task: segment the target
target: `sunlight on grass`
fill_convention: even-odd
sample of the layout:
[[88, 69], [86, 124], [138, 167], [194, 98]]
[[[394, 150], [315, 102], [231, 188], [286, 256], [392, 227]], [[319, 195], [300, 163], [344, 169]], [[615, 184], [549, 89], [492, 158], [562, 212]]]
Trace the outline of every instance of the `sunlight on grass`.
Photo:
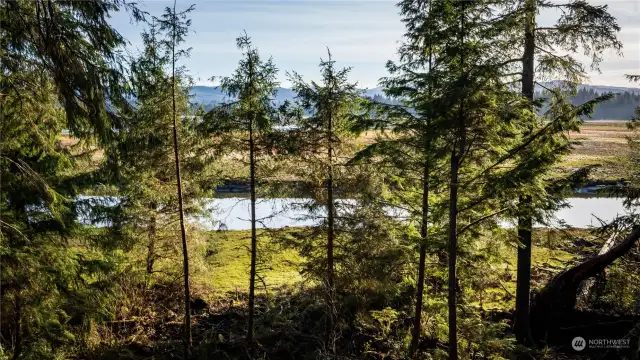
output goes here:
[[[250, 231], [222, 231], [220, 232], [207, 232], [207, 253], [204, 260], [206, 270], [194, 277], [195, 282], [207, 287], [218, 296], [231, 291], [247, 292], [249, 288], [250, 250]], [[259, 235], [259, 255], [257, 270], [258, 276], [256, 290], [260, 292], [265, 290], [264, 285], [269, 289], [294, 283], [303, 280], [297, 268], [302, 259], [296, 251], [288, 249], [282, 249], [266, 234]], [[264, 261], [267, 265], [260, 265], [261, 254]], [[264, 284], [260, 279], [264, 279]]]

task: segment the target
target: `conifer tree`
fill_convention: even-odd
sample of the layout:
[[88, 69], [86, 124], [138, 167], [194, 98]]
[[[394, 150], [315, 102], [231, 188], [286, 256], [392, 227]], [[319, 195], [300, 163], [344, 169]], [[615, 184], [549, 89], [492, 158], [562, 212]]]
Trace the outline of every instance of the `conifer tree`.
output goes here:
[[[426, 89], [426, 96], [419, 95], [414, 92], [397, 92], [398, 87], [415, 82], [416, 77], [411, 75], [407, 78], [384, 82], [388, 89], [388, 93], [397, 97], [408, 96], [405, 104], [416, 109], [425, 109], [417, 112], [417, 116], [424, 116], [424, 125], [421, 129], [421, 135], [424, 139], [424, 146], [421, 152], [424, 157], [422, 180], [422, 198], [420, 232], [420, 243], [414, 319], [412, 337], [409, 353], [410, 357], [414, 357], [418, 348], [422, 325], [422, 312], [425, 276], [425, 269], [427, 253], [429, 225], [429, 202], [430, 180], [434, 157], [430, 155], [433, 140], [426, 129], [430, 128], [431, 118], [434, 113], [429, 106], [421, 103], [425, 97], [428, 102], [433, 100], [433, 85], [427, 81], [421, 86]], [[433, 41], [431, 31], [431, 26], [436, 26], [432, 10], [432, 2], [427, 3], [426, 15], [416, 13], [411, 3], [401, 3], [401, 13], [404, 17], [403, 21], [410, 27], [428, 24], [426, 34], [422, 32], [416, 33], [409, 30], [406, 35], [410, 42], [399, 50], [404, 59], [414, 59], [415, 52], [411, 51], [412, 47], [425, 46], [424, 52], [420, 52], [416, 60], [410, 61], [405, 70], [416, 69], [406, 74], [415, 74], [417, 70], [426, 70], [427, 75], [433, 71]], [[391, 67], [392, 73], [398, 73], [400, 69]]]
[[[170, 59], [160, 46], [158, 28], [154, 23], [142, 35], [145, 46], [143, 53], [131, 64], [131, 70], [135, 108], [130, 116], [125, 121], [120, 135], [119, 154], [121, 165], [121, 175], [119, 183], [121, 197], [122, 219], [118, 220], [121, 226], [131, 228], [135, 242], [146, 244], [147, 252], [145, 266], [147, 274], [153, 274], [156, 261], [165, 258], [172, 259], [177, 239], [174, 226], [179, 220], [174, 217], [179, 214], [177, 193], [172, 190], [175, 186], [174, 151], [172, 141], [173, 120], [172, 115], [173, 97], [171, 76], [167, 74]], [[176, 109], [178, 113], [183, 114], [177, 124], [179, 144], [182, 154], [180, 160], [182, 173], [188, 180], [189, 185], [184, 191], [184, 214], [189, 215], [203, 215], [202, 199], [211, 197], [208, 192], [212, 179], [208, 155], [204, 150], [208, 142], [194, 131], [197, 117], [189, 107], [190, 79], [183, 73], [177, 73]]]
[[448, 295], [449, 339], [448, 343], [449, 349], [449, 359], [458, 359], [457, 320], [457, 268], [458, 235], [457, 231], [459, 178], [460, 167], [467, 143], [467, 126], [465, 116], [465, 105], [468, 75], [465, 62], [468, 50], [463, 47], [470, 34], [465, 32], [466, 14], [466, 2], [461, 0], [458, 11], [460, 18], [459, 42], [458, 46], [459, 52], [459, 68], [455, 69], [461, 75], [457, 86], [461, 87], [460, 92], [462, 93], [459, 101], [456, 118], [454, 141], [451, 147], [450, 163], [448, 237]]
[[[402, 99], [382, 102], [375, 99], [367, 114], [379, 114], [384, 121], [364, 121], [361, 125], [381, 129], [391, 126], [391, 136], [383, 135], [372, 145], [356, 156], [352, 161], [357, 161], [361, 158], [377, 155], [379, 160], [376, 166], [386, 166], [400, 171], [394, 178], [399, 188], [409, 189], [415, 186], [420, 195], [419, 208], [412, 211], [418, 213], [420, 238], [415, 310], [411, 343], [409, 351], [410, 358], [415, 356], [418, 347], [422, 325], [422, 311], [428, 241], [428, 234], [434, 230], [429, 228], [430, 209], [435, 205], [429, 201], [430, 193], [437, 185], [439, 181], [434, 181], [433, 170], [442, 159], [443, 153], [437, 151], [438, 131], [432, 125], [437, 112], [433, 109], [435, 105], [434, 86], [436, 79], [433, 75], [437, 52], [434, 47], [441, 46], [432, 29], [441, 26], [440, 17], [432, 12], [432, 1], [405, 1], [398, 4], [403, 20], [406, 25], [405, 41], [398, 50], [401, 60], [399, 64], [390, 62], [387, 67], [392, 77], [381, 79], [381, 83], [385, 88], [385, 93], [392, 99]], [[397, 154], [414, 154], [409, 158]], [[420, 179], [420, 184], [414, 183], [413, 179]], [[401, 202], [407, 202], [407, 198], [403, 196]], [[392, 204], [398, 201], [389, 199]]]
[[[503, 213], [511, 206], [514, 190], [523, 182], [527, 182], [527, 174], [517, 167], [504, 171], [497, 171], [494, 164], [512, 159], [531, 143], [532, 139], [520, 140], [528, 116], [524, 104], [502, 79], [506, 67], [515, 60], [505, 62], [503, 58], [505, 43], [494, 39], [512, 24], [495, 21], [488, 2], [424, 1], [405, 1], [400, 4], [407, 28], [406, 42], [400, 49], [401, 65], [390, 64], [389, 68], [393, 78], [383, 80], [389, 87], [387, 93], [400, 99], [405, 105], [399, 107], [375, 105], [376, 110], [385, 116], [377, 122], [380, 127], [391, 126], [395, 136], [378, 142], [359, 154], [359, 156], [384, 155], [398, 168], [419, 172], [408, 178], [432, 178], [419, 184], [422, 204], [422, 217], [429, 209], [432, 214], [427, 221], [434, 232], [442, 234], [441, 224], [448, 224], [448, 252], [449, 349], [451, 359], [457, 356], [456, 316], [458, 280], [456, 276], [456, 259], [461, 238], [467, 239], [469, 233], [496, 226], [496, 215]], [[446, 202], [430, 202], [428, 192], [443, 192], [442, 187], [437, 185], [443, 177], [450, 179], [449, 198]], [[414, 338], [410, 352], [414, 353], [419, 337], [419, 325], [414, 326]], [[442, 170], [445, 159], [449, 165], [449, 171]], [[425, 166], [435, 170], [424, 176]], [[432, 57], [431, 67], [428, 60], [429, 53]], [[365, 121], [364, 126], [370, 126], [371, 122]], [[448, 208], [449, 216], [442, 211]], [[425, 190], [425, 184], [433, 184]], [[469, 247], [466, 239], [464, 247]]]
[[191, 335], [191, 319], [189, 281], [189, 263], [187, 241], [184, 214], [184, 204], [182, 182], [180, 171], [180, 155], [178, 135], [178, 117], [186, 115], [184, 113], [180, 114], [176, 105], [178, 89], [178, 83], [177, 79], [181, 70], [180, 68], [176, 69], [177, 61], [182, 57], [188, 56], [190, 50], [176, 49], [179, 45], [185, 41], [191, 21], [186, 16], [195, 9], [193, 5], [181, 12], [176, 12], [176, 0], [174, 0], [173, 8], [166, 8], [161, 20], [159, 21], [160, 29], [167, 33], [167, 37], [162, 40], [162, 44], [166, 50], [171, 64], [171, 73], [172, 127], [173, 145], [175, 165], [175, 173], [177, 190], [179, 218], [182, 243], [183, 265], [184, 276], [185, 308], [184, 356], [185, 360], [189, 357], [192, 340]]
[[[553, 80], [565, 80], [561, 85], [574, 89], [575, 85], [585, 79], [585, 72], [582, 64], [571, 57], [581, 49], [592, 58], [592, 68], [597, 69], [605, 49], [620, 51], [622, 44], [616, 37], [616, 33], [620, 30], [615, 18], [608, 13], [606, 5], [592, 5], [584, 1], [571, 1], [564, 3], [555, 3], [539, 0], [528, 0], [508, 6], [503, 19], [524, 23], [523, 28], [515, 33], [518, 38], [514, 40], [522, 45], [521, 68], [517, 71], [522, 88], [522, 96], [530, 103], [531, 111], [535, 111], [535, 90], [536, 79], [544, 79], [549, 77]], [[537, 188], [523, 188], [520, 198], [520, 205], [518, 219], [518, 238], [521, 245], [518, 249], [518, 258], [515, 331], [518, 343], [530, 343], [529, 316], [530, 306], [531, 245], [533, 218], [532, 212], [537, 207], [530, 193], [544, 194]], [[559, 151], [552, 149], [555, 153], [539, 154], [537, 155], [548, 160], [539, 163], [531, 172], [543, 176], [567, 151]], [[563, 12], [553, 27], [539, 27], [536, 23], [536, 16], [542, 9], [558, 9]], [[543, 125], [531, 122], [529, 134], [539, 130]], [[524, 161], [532, 159], [532, 154], [524, 152], [521, 158]], [[539, 176], [537, 181], [530, 182], [536, 187], [541, 185]], [[555, 101], [566, 101], [561, 97], [555, 96]], [[568, 55], [559, 55], [557, 51], [565, 51]], [[596, 102], [603, 102], [605, 98], [599, 98]]]
[[[474, 195], [486, 191], [485, 179], [478, 181], [486, 165], [490, 163], [513, 146], [513, 142], [504, 136], [517, 134], [519, 128], [503, 120], [512, 116], [519, 108], [501, 105], [512, 103], [513, 97], [506, 86], [499, 78], [499, 64], [495, 46], [490, 40], [497, 30], [492, 23], [486, 21], [488, 4], [481, 1], [455, 1], [435, 4], [442, 22], [439, 34], [444, 39], [439, 61], [441, 67], [440, 74], [446, 81], [440, 90], [443, 94], [437, 101], [437, 121], [431, 128], [447, 129], [440, 133], [448, 152], [449, 170], [447, 175], [449, 184], [447, 231], [447, 255], [448, 281], [447, 292], [448, 314], [448, 353], [450, 359], [458, 359], [457, 308], [460, 287], [457, 272], [457, 260], [463, 234], [468, 230], [491, 218], [495, 227], [496, 202], [499, 198], [474, 199]], [[472, 215], [478, 219], [468, 221], [464, 226], [460, 226], [463, 214], [467, 216]], [[493, 176], [509, 176], [505, 173]]]
[[71, 135], [85, 142], [99, 141], [106, 146], [112, 138], [112, 129], [118, 127], [119, 117], [106, 103], [124, 104], [125, 80], [118, 53], [125, 41], [107, 22], [110, 13], [123, 6], [136, 16], [140, 15], [135, 7], [120, 1], [62, 2], [28, 1], [12, 1], [0, 3], [0, 104], [0, 207], [1, 287], [0, 345], [11, 358], [51, 358], [64, 356], [65, 346], [81, 346], [91, 321], [104, 317], [113, 259], [108, 251], [97, 257], [70, 246], [70, 239], [98, 247], [77, 223], [78, 208], [74, 202], [80, 183], [79, 176], [74, 174], [75, 159], [59, 137], [63, 129], [68, 129]]
[[227, 147], [226, 152], [239, 151], [248, 153], [249, 163], [251, 214], [251, 229], [249, 297], [249, 320], [247, 332], [247, 343], [249, 347], [253, 347], [253, 335], [254, 327], [256, 267], [258, 254], [257, 218], [255, 209], [258, 174], [257, 173], [259, 156], [266, 151], [265, 139], [272, 130], [274, 123], [278, 118], [277, 110], [273, 104], [273, 98], [276, 93], [278, 84], [276, 80], [277, 70], [271, 58], [264, 62], [260, 57], [258, 50], [252, 45], [250, 37], [246, 33], [236, 39], [237, 46], [242, 52], [242, 57], [234, 74], [221, 80], [221, 88], [226, 95], [237, 100], [216, 107], [206, 114], [201, 130], [219, 137], [219, 143]]
[[123, 9], [130, 13], [136, 21], [144, 19], [144, 14], [132, 3], [122, 0], [101, 0], [78, 2], [52, 2], [40, 0], [36, 1], [4, 1], [0, 7], [3, 58], [3, 64], [11, 74], [20, 71], [21, 67], [28, 65], [31, 70], [43, 72], [51, 78], [56, 87], [60, 102], [64, 108], [67, 119], [67, 129], [75, 136], [95, 136], [104, 146], [114, 134], [110, 131], [118, 126], [118, 115], [107, 106], [107, 102], [126, 107], [125, 92], [124, 59], [119, 51], [127, 42], [108, 22], [109, 14]]
[[[324, 278], [326, 310], [325, 342], [331, 352], [335, 352], [335, 345], [332, 341], [334, 326], [336, 322], [335, 295], [335, 276], [334, 251], [337, 232], [337, 206], [334, 192], [338, 186], [336, 182], [336, 174], [339, 182], [344, 176], [344, 156], [348, 143], [346, 139], [353, 137], [351, 122], [353, 115], [357, 113], [360, 94], [355, 83], [348, 83], [349, 68], [337, 69], [328, 49], [328, 59], [320, 62], [322, 80], [320, 84], [313, 81], [309, 83], [305, 82], [301, 75], [293, 72], [290, 76], [298, 104], [304, 111], [311, 112], [310, 116], [298, 119], [294, 138], [296, 154], [302, 158], [304, 166], [297, 166], [293, 173], [304, 179], [310, 179], [312, 184], [321, 184], [318, 203], [326, 209], [326, 224], [320, 227], [326, 236], [326, 274]], [[321, 234], [315, 234], [311, 237], [316, 237]]]

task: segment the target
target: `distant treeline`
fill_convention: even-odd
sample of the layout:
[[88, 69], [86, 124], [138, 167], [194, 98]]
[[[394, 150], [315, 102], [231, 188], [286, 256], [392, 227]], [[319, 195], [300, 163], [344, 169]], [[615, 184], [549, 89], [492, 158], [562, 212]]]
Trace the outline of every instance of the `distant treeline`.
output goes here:
[[[590, 119], [599, 120], [628, 120], [632, 118], [636, 108], [640, 106], [640, 95], [629, 91], [617, 93], [612, 100], [602, 103], [597, 106], [593, 115]], [[572, 97], [572, 105], [579, 105], [605, 94], [597, 92], [592, 89], [583, 88], [578, 91], [576, 96]], [[382, 95], [374, 95], [373, 100], [380, 103], [391, 104], [399, 104], [399, 101]]]
[[[627, 120], [632, 118], [637, 107], [640, 106], [640, 94], [635, 94], [628, 91], [618, 93], [618, 94], [612, 99], [597, 106], [593, 115], [591, 118], [595, 120]], [[577, 94], [572, 100], [572, 104], [579, 105], [591, 100], [603, 94], [598, 93], [591, 89], [580, 89]]]
[[[619, 93], [612, 99], [597, 106], [593, 116], [589, 119], [600, 120], [627, 120], [631, 119], [637, 107], [640, 106], [640, 95], [629, 91]], [[581, 88], [573, 98], [572, 105], [579, 105], [584, 103], [604, 94], [596, 91], [592, 88]], [[375, 94], [372, 98], [374, 102], [393, 105], [399, 105], [401, 101], [379, 94]], [[202, 105], [206, 112], [221, 104], [219, 101], [214, 100]], [[277, 98], [275, 102], [280, 105], [283, 101]], [[540, 91], [537, 95], [544, 96]], [[544, 112], [544, 106], [540, 113]], [[311, 114], [305, 112], [306, 116]]]

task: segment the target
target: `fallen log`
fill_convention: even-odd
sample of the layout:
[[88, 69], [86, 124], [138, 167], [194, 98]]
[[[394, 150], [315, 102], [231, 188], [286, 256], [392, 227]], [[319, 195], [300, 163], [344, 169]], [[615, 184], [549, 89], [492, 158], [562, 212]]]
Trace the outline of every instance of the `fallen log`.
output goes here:
[[601, 272], [617, 259], [628, 253], [640, 238], [640, 226], [635, 226], [627, 237], [605, 252], [587, 260], [555, 276], [533, 299], [530, 316], [533, 336], [538, 340], [544, 339], [547, 328], [555, 323], [560, 315], [573, 311], [577, 301], [578, 290], [582, 282], [593, 277]]
[[[595, 283], [595, 278], [589, 278], [581, 284], [579, 289], [577, 302], [578, 306], [586, 304], [591, 294], [591, 291]], [[618, 237], [618, 232], [614, 232], [608, 239], [603, 246], [597, 256], [603, 255], [610, 251], [615, 245], [617, 241]]]

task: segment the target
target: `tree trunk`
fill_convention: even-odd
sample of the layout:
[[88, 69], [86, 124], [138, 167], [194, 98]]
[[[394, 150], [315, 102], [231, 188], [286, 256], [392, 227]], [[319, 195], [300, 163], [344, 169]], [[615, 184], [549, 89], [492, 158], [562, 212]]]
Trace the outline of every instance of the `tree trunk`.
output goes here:
[[331, 109], [329, 109], [328, 124], [328, 137], [327, 156], [328, 160], [327, 189], [328, 193], [327, 198], [328, 233], [327, 234], [327, 285], [326, 298], [327, 314], [326, 341], [328, 349], [333, 353], [335, 349], [332, 344], [333, 329], [335, 321], [334, 294], [335, 293], [334, 284], [334, 266], [333, 261], [334, 239], [334, 205], [333, 188], [332, 143], [332, 138], [333, 134]]
[[[421, 331], [421, 321], [425, 275], [426, 252], [428, 225], [428, 215], [429, 203], [428, 199], [429, 193], [429, 161], [428, 157], [429, 145], [428, 141], [425, 141], [425, 155], [423, 173], [423, 189], [421, 229], [421, 239], [419, 259], [418, 279], [417, 286], [415, 315], [411, 346], [410, 347], [410, 357], [413, 358], [417, 352]], [[429, 35], [428, 62], [428, 70], [430, 75], [432, 69], [432, 49], [431, 38]], [[428, 94], [430, 100], [431, 98], [431, 85], [428, 83]], [[431, 16], [431, 2], [429, 2], [428, 16]], [[427, 117], [427, 130], [429, 127], [430, 119]]]
[[[577, 304], [579, 305], [587, 302], [590, 296], [592, 288], [595, 282], [595, 279], [591, 278], [583, 282], [580, 287], [578, 294]], [[598, 254], [598, 256], [606, 254], [609, 251], [615, 246], [618, 234], [617, 232], [614, 232], [605, 243]]]
[[451, 176], [449, 207], [448, 255], [448, 311], [449, 333], [449, 359], [455, 360], [458, 358], [457, 353], [457, 333], [456, 294], [457, 287], [456, 274], [457, 250], [457, 236], [456, 232], [457, 226], [457, 209], [459, 159], [454, 148], [451, 157], [451, 162], [450, 166]]
[[175, 160], [175, 165], [177, 184], [177, 190], [179, 209], [180, 226], [182, 243], [184, 279], [185, 308], [184, 358], [189, 359], [192, 340], [191, 335], [190, 301], [189, 278], [189, 264], [187, 243], [184, 219], [182, 187], [180, 172], [179, 147], [177, 130], [176, 92], [175, 63], [176, 25], [175, 11], [176, 1], [174, 0], [173, 12], [174, 16], [172, 44], [172, 101], [173, 123], [173, 144]]
[[[531, 340], [529, 319], [530, 305], [531, 261], [532, 247], [532, 217], [528, 213], [531, 201], [529, 197], [525, 196], [521, 196], [519, 200], [519, 207], [522, 215], [518, 218], [518, 236], [521, 244], [518, 248], [517, 260], [516, 310], [514, 327], [517, 342], [521, 344], [529, 344]], [[522, 84], [522, 95], [532, 103], [534, 99], [534, 74], [535, 36], [534, 32], [535, 24], [536, 7], [535, 0], [528, 0], [526, 6], [527, 16], [525, 24], [525, 41], [523, 59]]]
[[421, 231], [421, 236], [420, 253], [417, 285], [415, 314], [410, 355], [413, 359], [418, 348], [421, 329], [421, 318], [424, 288], [427, 238], [428, 222], [428, 211], [429, 203], [428, 199], [429, 193], [429, 186], [428, 182], [429, 176], [429, 169], [428, 164], [425, 159], [423, 179], [423, 195], [422, 208]]
[[147, 245], [148, 249], [146, 261], [146, 271], [149, 275], [153, 273], [153, 267], [155, 260], [156, 256], [155, 251], [156, 224], [156, 216], [153, 214], [148, 225], [148, 243]]
[[[253, 350], [253, 336], [254, 318], [255, 296], [256, 260], [257, 262], [257, 244], [256, 221], [255, 202], [256, 204], [255, 159], [254, 126], [254, 115], [250, 110], [249, 119], [249, 146], [250, 168], [251, 223], [251, 254], [249, 300], [249, 313], [247, 339], [248, 346]], [[253, 72], [253, 61], [250, 57], [249, 62], [249, 86], [252, 90]]]
[[[517, 250], [517, 259], [516, 310], [514, 324], [516, 339], [519, 344], [531, 344], [530, 326], [529, 322], [530, 302], [531, 262], [532, 250], [532, 234], [531, 230], [532, 222], [530, 216], [525, 216], [518, 219], [518, 228], [517, 232], [520, 243]], [[527, 197], [521, 197], [519, 206], [524, 207], [530, 202]]]
[[[448, 326], [449, 333], [448, 340], [448, 352], [450, 360], [458, 360], [457, 337], [457, 279], [456, 274], [457, 252], [457, 216], [458, 210], [457, 205], [458, 197], [460, 161], [463, 157], [466, 145], [466, 133], [464, 117], [464, 96], [466, 96], [463, 91], [460, 100], [456, 138], [458, 150], [454, 144], [452, 148], [450, 163], [450, 173], [449, 216], [448, 243]], [[460, 45], [464, 45], [465, 25], [465, 12], [466, 2], [462, 2], [460, 14], [461, 22], [459, 39]], [[464, 51], [460, 51], [460, 56], [461, 60], [460, 65], [461, 76], [466, 79]], [[466, 81], [463, 81], [462, 86], [466, 86]]]
[[636, 243], [640, 237], [640, 226], [636, 226], [625, 239], [621, 241], [607, 252], [596, 256], [585, 261], [561, 273], [548, 283], [542, 291], [535, 297], [531, 313], [531, 318], [535, 322], [536, 338], [540, 339], [544, 337], [544, 327], [549, 323], [553, 323], [553, 318], [559, 314], [570, 312], [575, 307], [578, 289], [582, 282], [600, 273], [608, 266], [616, 260], [629, 252]]
[[22, 338], [21, 319], [22, 315], [21, 296], [17, 295], [15, 299], [14, 322], [14, 350], [13, 359], [19, 359], [22, 352]]
[[257, 238], [256, 227], [255, 204], [256, 200], [255, 181], [255, 156], [254, 151], [253, 126], [253, 121], [250, 122], [249, 138], [250, 154], [250, 179], [251, 213], [251, 256], [250, 273], [249, 306], [249, 323], [247, 337], [247, 341], [250, 347], [253, 341], [254, 311], [255, 297], [256, 257], [257, 259]]

